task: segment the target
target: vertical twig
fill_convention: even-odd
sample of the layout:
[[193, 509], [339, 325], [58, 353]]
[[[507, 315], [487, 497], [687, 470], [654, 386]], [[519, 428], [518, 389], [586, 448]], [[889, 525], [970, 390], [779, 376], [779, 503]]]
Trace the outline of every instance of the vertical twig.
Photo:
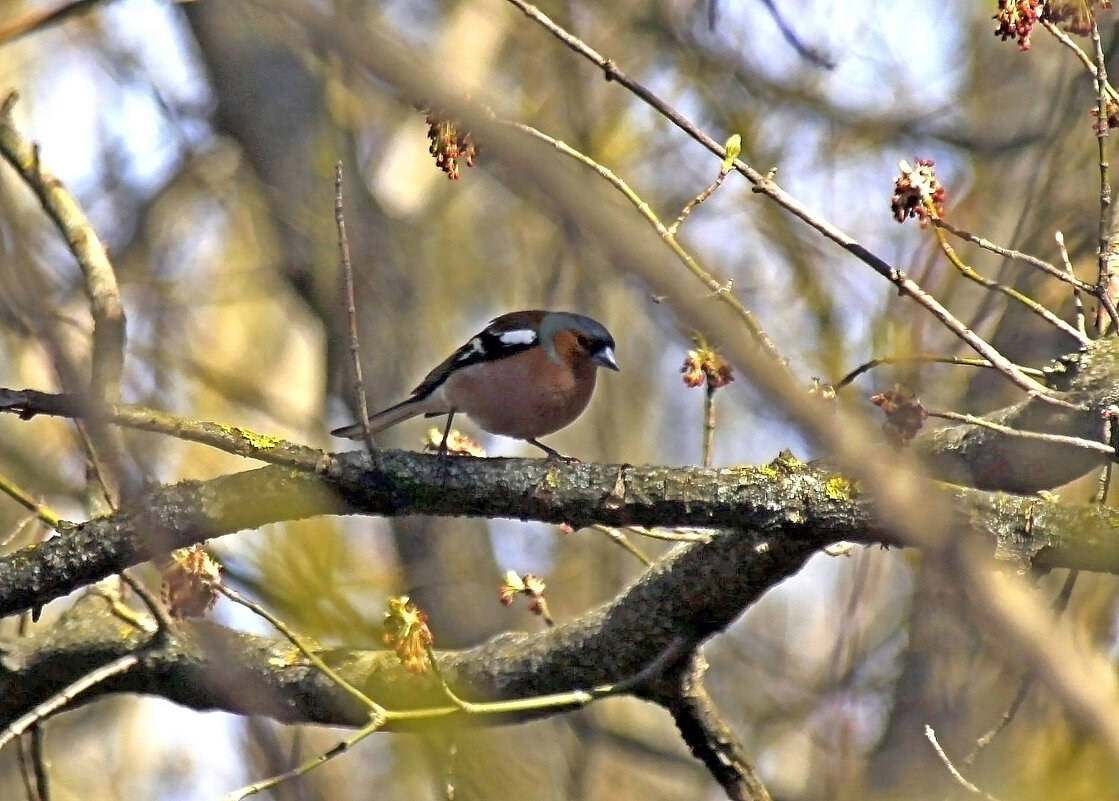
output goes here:
[[[1098, 77], [1097, 65], [1092, 60], [1073, 39], [1050, 20], [1044, 19], [1039, 21], [1055, 39], [1071, 51], [1094, 79]], [[1104, 80], [1104, 90], [1113, 101], [1119, 102], [1119, 93]]]
[[[1105, 465], [1098, 480], [1096, 493], [1093, 498], [1093, 502], [1101, 506], [1105, 504], [1109, 492], [1115, 461], [1115, 453]], [[1110, 404], [1103, 412], [1103, 442], [1115, 449], [1117, 444], [1115, 423], [1119, 416], [1119, 407]], [[1059, 617], [1067, 608], [1071, 598], [1071, 594], [1079, 576], [1079, 569], [1073, 568], [1069, 572], [1061, 591], [1054, 602], [1053, 607]]]
[[33, 780], [30, 750], [29, 743], [21, 738], [17, 752], [17, 758], [20, 775], [24, 786], [25, 798], [29, 801], [42, 801], [39, 797], [37, 788]]
[[714, 398], [716, 386], [710, 381], [705, 382], [704, 425], [702, 456], [704, 468], [712, 467], [712, 460], [713, 441], [716, 422]]
[[124, 358], [125, 330], [125, 317], [114, 269], [107, 256], [105, 248], [77, 202], [57, 177], [44, 170], [39, 159], [38, 147], [22, 139], [11, 123], [10, 112], [17, 98], [14, 92], [6, 96], [0, 106], [0, 151], [37, 197], [74, 256], [82, 273], [83, 283], [93, 321], [91, 390], [94, 400], [112, 402], [119, 400], [119, 387]]
[[1093, 502], [1102, 506], [1105, 502], [1109, 489], [1116, 457], [1114, 450], [1117, 446], [1115, 422], [1119, 415], [1119, 407], [1111, 405], [1103, 412], [1104, 420], [1104, 443], [1113, 448], [1112, 458], [1108, 462], [1101, 474]]
[[[78, 264], [93, 323], [89, 390], [75, 387], [71, 391], [89, 391], [89, 401], [96, 407], [119, 401], [126, 335], [126, 320], [114, 269], [99, 238], [76, 200], [57, 177], [42, 168], [37, 145], [24, 140], [11, 121], [11, 110], [19, 96], [12, 91], [0, 101], [0, 154], [13, 167], [36, 196], [47, 215], [53, 222]], [[118, 432], [113, 432], [95, 418], [89, 420], [91, 449], [90, 455], [99, 478], [106, 489], [110, 506], [119, 505], [123, 472], [123, 444]]]
[[[29, 737], [20, 737], [17, 752], [20, 771], [23, 780], [28, 801], [50, 801], [50, 783], [44, 751], [43, 734], [41, 724], [37, 723], [30, 728]], [[20, 638], [26, 637], [36, 614], [28, 610], [19, 616], [17, 633]], [[40, 541], [45, 538], [47, 529], [43, 528], [41, 532]]]
[[1076, 281], [1075, 273], [1067, 249], [1062, 231], [1057, 231], [1054, 235], [1066, 274], [1070, 277], [1073, 290], [1073, 297], [1075, 310], [1077, 331], [1087, 340], [1086, 318], [1080, 288]]
[[38, 801], [51, 801], [51, 796], [49, 778], [44, 750], [44, 736], [42, 724], [35, 724], [30, 731], [30, 756], [35, 779]]
[[451, 737], [447, 750], [447, 766], [445, 774], [445, 778], [444, 795], [445, 801], [454, 801], [455, 797], [455, 777], [457, 750], [457, 734], [452, 733]]
[[1113, 325], [1119, 331], [1119, 314], [1116, 310], [1113, 294], [1116, 277], [1115, 263], [1119, 258], [1119, 242], [1113, 242], [1112, 203], [1107, 148], [1109, 125], [1106, 60], [1097, 23], [1093, 14], [1091, 35], [1096, 66], [1095, 81], [1097, 93], [1097, 110], [1096, 129], [1099, 159], [1100, 186], [1098, 232], [1098, 277], [1096, 285], [1096, 293], [1099, 303], [1096, 312], [1095, 325], [1099, 335], [1104, 336]]
[[342, 162], [337, 161], [335, 171], [335, 219], [338, 232], [338, 238], [340, 265], [344, 282], [350, 356], [354, 377], [353, 389], [366, 445], [371, 452], [376, 449], [369, 423], [368, 409], [361, 365], [359, 340], [356, 317], [356, 310], [352, 267], [344, 218], [342, 184], [343, 167]]

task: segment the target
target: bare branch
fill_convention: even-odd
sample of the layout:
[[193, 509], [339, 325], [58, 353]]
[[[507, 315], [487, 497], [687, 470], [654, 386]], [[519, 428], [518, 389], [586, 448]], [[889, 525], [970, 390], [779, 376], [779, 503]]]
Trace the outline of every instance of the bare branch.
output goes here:
[[[1045, 387], [1024, 374], [995, 348], [977, 335], [907, 275], [872, 252], [852, 237], [814, 213], [782, 189], [768, 176], [764, 175], [740, 159], [735, 159], [733, 167], [752, 184], [755, 192], [765, 195], [818, 232], [862, 261], [893, 284], [900, 293], [913, 299], [954, 334], [991, 363], [1015, 384], [1032, 395], [1043, 399], [1051, 397]], [[580, 39], [564, 29], [531, 4], [522, 0], [508, 0], [512, 4], [575, 52], [592, 62], [602, 70], [607, 80], [620, 84], [721, 159], [727, 157], [723, 146], [650, 90], [624, 73], [614, 61], [603, 56]]]
[[[821, 548], [835, 541], [902, 544], [900, 537], [878, 523], [879, 508], [850, 479], [785, 457], [768, 466], [711, 469], [584, 464], [558, 466], [540, 459], [448, 459], [397, 451], [379, 451], [371, 456], [360, 453], [338, 455], [323, 475], [274, 466], [205, 481], [155, 488], [115, 513], [74, 526], [63, 525], [61, 535], [0, 559], [0, 616], [42, 604], [158, 554], [221, 535], [274, 522], [325, 514], [438, 515], [518, 518], [581, 526], [596, 522], [608, 525], [689, 526], [781, 532], [781, 539], [759, 547], [784, 549]], [[971, 535], [1021, 567], [1085, 567], [1099, 571], [1119, 571], [1119, 543], [1113, 535], [1111, 517], [1096, 505], [1076, 506], [956, 488], [939, 490], [922, 484], [922, 498], [929, 507], [955, 511], [972, 525], [984, 525], [988, 532]], [[704, 548], [727, 538], [725, 534], [682, 546]], [[732, 586], [709, 591], [735, 593]], [[1020, 532], [1029, 519], [1028, 537]]]

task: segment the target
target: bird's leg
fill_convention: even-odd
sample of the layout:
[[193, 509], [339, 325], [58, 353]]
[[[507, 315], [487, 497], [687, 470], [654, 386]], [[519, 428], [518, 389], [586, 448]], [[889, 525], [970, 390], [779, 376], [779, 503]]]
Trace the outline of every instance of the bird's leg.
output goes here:
[[542, 443], [538, 440], [534, 438], [529, 438], [526, 441], [543, 450], [547, 455], [547, 460], [556, 459], [567, 462], [579, 462], [578, 458], [563, 455], [554, 449]]
[[438, 456], [441, 458], [447, 456], [447, 444], [453, 421], [455, 414], [455, 410], [451, 410], [447, 416], [447, 421], [439, 447], [438, 452]]

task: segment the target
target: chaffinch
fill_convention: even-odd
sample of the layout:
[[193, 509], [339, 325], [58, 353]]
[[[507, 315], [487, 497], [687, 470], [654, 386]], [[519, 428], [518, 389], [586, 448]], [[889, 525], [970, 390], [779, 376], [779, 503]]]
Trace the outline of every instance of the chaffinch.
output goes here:
[[[604, 326], [587, 316], [568, 312], [530, 310], [507, 313], [497, 318], [430, 372], [405, 400], [369, 417], [371, 434], [421, 414], [428, 417], [448, 415], [443, 441], [443, 449], [455, 414], [463, 411], [482, 429], [491, 433], [525, 440], [545, 451], [551, 459], [561, 454], [537, 440], [572, 423], [587, 406], [595, 386], [598, 366], [619, 370], [614, 355], [615, 340]], [[360, 440], [364, 427], [359, 423], [331, 431], [334, 436]]]

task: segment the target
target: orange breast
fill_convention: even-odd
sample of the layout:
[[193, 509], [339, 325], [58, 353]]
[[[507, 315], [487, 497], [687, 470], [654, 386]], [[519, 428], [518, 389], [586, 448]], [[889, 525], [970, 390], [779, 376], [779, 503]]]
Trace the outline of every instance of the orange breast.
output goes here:
[[576, 419], [588, 405], [595, 386], [596, 372], [594, 365], [583, 359], [573, 368], [553, 362], [543, 349], [535, 348], [505, 359], [476, 365], [459, 370], [447, 380], [444, 386], [445, 397], [459, 410], [471, 417], [482, 429], [495, 434], [525, 439], [540, 437], [561, 429]]

